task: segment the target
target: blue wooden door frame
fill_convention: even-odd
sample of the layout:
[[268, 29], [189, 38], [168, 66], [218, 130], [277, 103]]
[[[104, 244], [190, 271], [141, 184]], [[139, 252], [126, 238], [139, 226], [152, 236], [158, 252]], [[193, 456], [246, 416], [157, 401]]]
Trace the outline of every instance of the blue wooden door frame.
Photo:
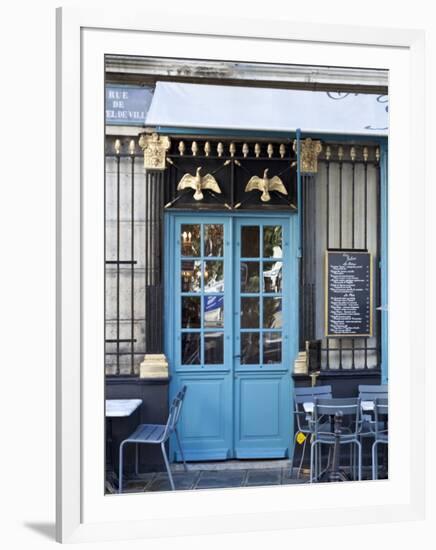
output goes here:
[[[297, 216], [292, 213], [268, 213], [256, 215], [252, 213], [200, 213], [167, 212], [165, 218], [165, 339], [164, 344], [170, 367], [170, 400], [182, 384], [189, 385], [181, 423], [182, 438], [188, 460], [213, 460], [237, 457], [242, 458], [278, 457], [290, 455], [293, 430], [291, 406], [292, 378], [291, 374], [293, 361], [298, 351], [298, 280], [297, 257]], [[224, 300], [224, 337], [226, 342], [233, 338], [233, 306], [237, 284], [228, 285], [233, 273], [239, 272], [235, 265], [238, 254], [234, 253], [233, 241], [235, 228], [240, 226], [243, 220], [268, 225], [280, 220], [284, 225], [284, 245], [288, 249], [287, 274], [283, 279], [284, 293], [289, 303], [289, 311], [283, 332], [283, 361], [281, 366], [270, 365], [253, 370], [234, 365], [234, 344], [225, 346], [226, 352], [223, 365], [180, 365], [179, 325], [174, 315], [180, 311], [180, 298], [174, 284], [178, 279], [176, 273], [180, 259], [178, 237], [181, 223], [223, 223], [225, 227], [225, 279], [227, 283]], [[250, 416], [250, 399], [245, 399], [245, 407], [235, 410], [235, 403], [239, 407], [240, 399], [235, 399], [235, 392], [242, 392], [253, 398], [260, 392], [272, 399], [276, 397], [280, 403], [277, 438], [271, 437], [270, 449], [264, 442], [259, 448], [259, 441], [248, 433], [252, 427], [247, 420]], [[202, 410], [219, 408], [221, 402], [226, 404], [217, 417], [212, 418], [211, 426], [205, 428], [200, 422]], [[191, 434], [184, 434], [183, 415], [194, 418]], [[170, 441], [170, 459], [180, 461], [174, 441]], [[244, 419], [248, 431], [242, 439], [240, 427]], [[195, 399], [189, 399], [189, 393], [195, 395]], [[235, 418], [238, 429], [234, 429]], [[236, 431], [240, 437], [236, 442]]]

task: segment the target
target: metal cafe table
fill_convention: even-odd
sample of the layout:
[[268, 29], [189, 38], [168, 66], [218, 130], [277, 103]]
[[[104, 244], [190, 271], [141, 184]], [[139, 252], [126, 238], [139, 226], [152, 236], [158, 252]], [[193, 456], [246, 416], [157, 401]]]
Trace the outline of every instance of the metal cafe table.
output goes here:
[[[340, 481], [340, 480], [345, 481], [345, 477], [341, 477], [341, 473], [339, 470], [339, 457], [338, 440], [335, 444], [333, 462], [331, 466], [327, 477], [331, 480]], [[361, 401], [360, 405], [362, 413], [369, 412], [373, 412], [375, 407], [374, 401], [369, 400]], [[303, 403], [303, 409], [308, 416], [312, 415], [314, 411], [314, 401], [308, 401]], [[339, 427], [340, 431], [341, 419], [335, 415], [334, 424], [334, 433], [336, 434]]]
[[138, 407], [142, 405], [142, 399], [106, 399], [106, 418], [127, 417], [131, 415]]
[[118, 484], [118, 479], [113, 467], [112, 444], [113, 440], [112, 427], [113, 418], [125, 418], [131, 416], [143, 403], [142, 399], [105, 399], [105, 415], [108, 420], [107, 443], [107, 471], [110, 477], [110, 481], [106, 479], [106, 489], [110, 492], [114, 492], [111, 486], [111, 482]]
[[[365, 400], [366, 401], [361, 401], [361, 408], [362, 412], [372, 412], [374, 409], [374, 403], [373, 401]], [[303, 407], [304, 411], [308, 414], [313, 414], [314, 406], [314, 402], [310, 401], [303, 403]]]

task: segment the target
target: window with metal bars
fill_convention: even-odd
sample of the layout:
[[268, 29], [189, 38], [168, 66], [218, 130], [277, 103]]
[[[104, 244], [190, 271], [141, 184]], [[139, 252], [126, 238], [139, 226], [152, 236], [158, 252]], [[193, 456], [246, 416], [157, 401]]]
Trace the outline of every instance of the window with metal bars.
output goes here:
[[[377, 308], [380, 303], [380, 273], [379, 264], [380, 242], [380, 174], [379, 167], [380, 153], [377, 145], [348, 143], [323, 143], [323, 151], [319, 158], [318, 171], [315, 175], [302, 175], [302, 211], [303, 256], [300, 283], [300, 348], [304, 349], [304, 340], [321, 340], [321, 369], [328, 370], [380, 369], [380, 343], [381, 339], [380, 312]], [[329, 249], [347, 249], [366, 250], [372, 253], [374, 264], [374, 333], [372, 337], [352, 337], [326, 338], [324, 322], [325, 292], [324, 269], [325, 252]]]
[[135, 140], [124, 138], [112, 138], [107, 140], [105, 175], [105, 369], [106, 375], [136, 375], [145, 352], [145, 301], [144, 297], [145, 279], [145, 253], [144, 246], [146, 223], [145, 194], [143, 156], [139, 151]]

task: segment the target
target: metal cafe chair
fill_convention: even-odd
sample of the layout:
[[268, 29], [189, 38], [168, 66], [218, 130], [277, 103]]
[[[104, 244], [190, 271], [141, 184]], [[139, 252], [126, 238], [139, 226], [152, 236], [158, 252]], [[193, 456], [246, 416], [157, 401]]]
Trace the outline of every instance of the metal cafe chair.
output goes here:
[[374, 427], [374, 435], [375, 439], [372, 448], [372, 478], [373, 480], [377, 479], [378, 473], [378, 457], [377, 450], [379, 444], [388, 444], [388, 399], [384, 398], [378, 398], [375, 400], [374, 413], [375, 418]]
[[121, 442], [119, 450], [119, 493], [122, 493], [123, 477], [123, 452], [125, 444], [135, 444], [135, 472], [138, 476], [138, 445], [143, 444], [159, 444], [161, 448], [162, 454], [172, 490], [175, 490], [175, 487], [165, 447], [167, 441], [172, 433], [174, 432], [186, 472], [187, 468], [177, 428], [177, 424], [179, 420], [183, 403], [187, 388], [184, 385], [172, 401], [166, 425], [148, 424], [140, 424], [130, 436]]
[[379, 385], [359, 385], [358, 387], [359, 397], [363, 400], [371, 400], [371, 397], [374, 396], [384, 397], [384, 394], [388, 394], [388, 384], [381, 384]]
[[[313, 433], [311, 445], [310, 464], [310, 483], [319, 478], [319, 468], [320, 464], [316, 465], [315, 460], [317, 447], [324, 445], [334, 446], [337, 442], [340, 445], [346, 444], [355, 446], [357, 450], [357, 456], [358, 460], [357, 469], [357, 474], [358, 480], [361, 480], [361, 464], [362, 460], [361, 443], [359, 439], [359, 435], [361, 424], [361, 405], [360, 398], [342, 398], [320, 399], [316, 398], [314, 403], [313, 422]], [[339, 413], [342, 418], [342, 424], [339, 436], [335, 432], [332, 426], [329, 431], [325, 429], [325, 421], [330, 417], [330, 425], [333, 425], [332, 418]]]
[[[381, 398], [388, 399], [388, 387], [386, 383], [381, 385], [358, 385], [359, 398], [363, 401], [371, 401], [375, 402], [376, 398]], [[372, 415], [362, 414], [362, 420], [361, 437], [369, 436], [370, 437], [374, 437], [374, 429], [373, 425], [374, 421]]]
[[[359, 395], [361, 402], [368, 401], [375, 402], [379, 398], [388, 399], [388, 388], [387, 384], [382, 384], [380, 385], [359, 385], [358, 388]], [[362, 411], [362, 422], [360, 435], [361, 441], [374, 439], [375, 434], [374, 419], [374, 415], [372, 411], [368, 413], [369, 412]]]
[[332, 398], [332, 389], [331, 385], [323, 385], [325, 386], [301, 387], [294, 388], [294, 411], [297, 427], [294, 438], [294, 444], [291, 467], [291, 476], [292, 476], [294, 468], [296, 446], [298, 434], [301, 433], [306, 436], [303, 445], [300, 462], [297, 473], [297, 478], [299, 478], [304, 460], [307, 444], [307, 440], [312, 436], [312, 424], [311, 415], [304, 411], [303, 404], [309, 402], [314, 402], [315, 398]]

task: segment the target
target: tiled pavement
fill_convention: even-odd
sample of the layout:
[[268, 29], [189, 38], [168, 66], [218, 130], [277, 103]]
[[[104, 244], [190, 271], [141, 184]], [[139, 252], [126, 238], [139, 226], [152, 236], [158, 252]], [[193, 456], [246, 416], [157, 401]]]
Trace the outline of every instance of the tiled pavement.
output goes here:
[[[210, 470], [200, 470], [184, 472], [173, 472], [173, 478], [177, 490], [187, 490], [262, 486], [281, 485], [303, 483], [308, 481], [307, 477], [302, 477], [299, 479], [291, 478], [289, 474], [289, 468], [270, 468], [266, 469]], [[166, 472], [154, 473], [140, 474], [136, 479], [125, 479], [123, 492], [130, 493], [158, 491], [170, 491], [170, 485]]]

